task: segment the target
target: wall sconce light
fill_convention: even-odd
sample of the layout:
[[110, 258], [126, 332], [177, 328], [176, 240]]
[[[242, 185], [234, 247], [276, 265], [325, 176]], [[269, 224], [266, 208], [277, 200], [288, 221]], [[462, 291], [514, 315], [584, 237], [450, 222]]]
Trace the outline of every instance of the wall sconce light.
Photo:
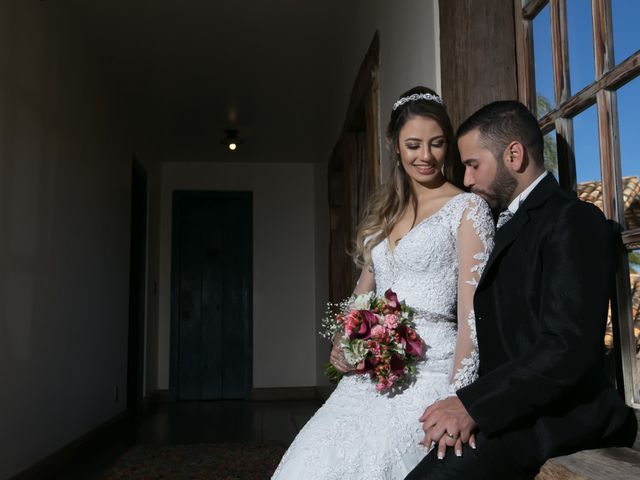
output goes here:
[[222, 141], [221, 139], [221, 144], [225, 145], [231, 151], [237, 150], [238, 146], [244, 144], [243, 140], [238, 137], [238, 131], [235, 129], [226, 129], [225, 132], [226, 137]]

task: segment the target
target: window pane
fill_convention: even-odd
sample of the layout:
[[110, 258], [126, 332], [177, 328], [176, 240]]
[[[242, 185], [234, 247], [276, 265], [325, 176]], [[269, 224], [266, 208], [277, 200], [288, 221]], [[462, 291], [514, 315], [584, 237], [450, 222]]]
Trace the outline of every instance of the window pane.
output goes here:
[[640, 228], [640, 162], [639, 158], [640, 146], [640, 137], [638, 133], [638, 125], [640, 121], [640, 77], [620, 88], [617, 92], [621, 161], [623, 181], [623, 194], [626, 229]]
[[594, 50], [593, 45], [591, 0], [568, 0], [567, 5], [568, 41], [571, 95], [575, 94], [595, 80]]
[[554, 130], [544, 136], [544, 157], [545, 169], [551, 172], [558, 181], [558, 167], [557, 154], [556, 131]]
[[595, 204], [601, 209], [603, 208], [602, 195], [601, 176], [599, 158], [599, 143], [598, 138], [597, 115], [595, 104], [573, 118], [574, 142], [574, 151], [576, 166], [576, 172], [578, 187], [578, 193], [581, 199]]
[[633, 0], [612, 0], [612, 22], [614, 45], [614, 56], [616, 64], [620, 63], [640, 49], [640, 35], [638, 35], [638, 18], [640, 18], [640, 2]]
[[555, 108], [555, 99], [553, 87], [553, 72], [552, 55], [550, 26], [549, 5], [547, 5], [542, 10], [533, 20], [533, 35], [535, 70], [535, 83], [537, 103], [537, 117], [540, 118], [551, 108]]

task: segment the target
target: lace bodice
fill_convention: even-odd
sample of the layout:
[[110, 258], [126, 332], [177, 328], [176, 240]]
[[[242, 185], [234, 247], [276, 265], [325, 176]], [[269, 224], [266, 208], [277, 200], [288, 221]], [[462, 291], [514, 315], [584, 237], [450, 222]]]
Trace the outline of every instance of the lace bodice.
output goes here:
[[392, 252], [386, 240], [372, 248], [372, 272], [365, 268], [356, 291], [362, 293], [375, 287], [377, 295], [383, 295], [387, 288], [392, 288], [400, 298], [416, 310], [416, 328], [427, 344], [426, 358], [417, 364], [414, 382], [396, 395], [388, 395], [377, 392], [373, 382], [366, 376], [349, 374], [342, 378], [332, 395], [300, 432], [284, 456], [273, 477], [278, 480], [359, 480], [364, 478], [374, 480], [394, 480], [404, 478], [426, 454], [427, 450], [418, 442], [425, 437], [418, 419], [430, 404], [453, 393], [476, 378], [478, 362], [473, 305], [473, 294], [493, 243], [493, 225], [488, 205], [476, 195], [464, 193], [452, 198], [438, 211], [418, 224], [402, 238]]
[[[455, 355], [455, 360], [451, 374], [451, 393], [476, 379], [478, 364], [478, 359], [473, 308], [473, 294], [493, 244], [493, 221], [487, 204], [475, 194], [465, 193], [453, 197], [439, 210], [417, 224], [391, 250], [388, 238], [371, 249], [376, 293], [381, 296], [388, 287], [394, 290], [399, 298], [418, 311], [418, 331], [432, 349], [432, 358]], [[457, 339], [441, 333], [442, 329], [432, 329], [429, 333], [419, 331], [427, 329], [425, 323], [438, 321], [458, 322]], [[441, 338], [433, 338], [434, 334]]]

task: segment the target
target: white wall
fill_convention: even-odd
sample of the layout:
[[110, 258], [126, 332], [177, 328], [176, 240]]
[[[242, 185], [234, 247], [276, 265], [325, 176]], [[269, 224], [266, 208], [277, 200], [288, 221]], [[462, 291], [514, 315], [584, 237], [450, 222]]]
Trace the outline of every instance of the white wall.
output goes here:
[[315, 237], [315, 283], [316, 307], [313, 318], [316, 347], [316, 386], [329, 386], [330, 382], [324, 373], [324, 366], [327, 362], [331, 346], [329, 341], [322, 338], [318, 333], [321, 329], [320, 322], [326, 311], [326, 304], [329, 299], [329, 267], [328, 263], [330, 231], [328, 201], [327, 174], [327, 163], [314, 163], [314, 193]]
[[[68, 23], [56, 2], [0, 1], [0, 335], [0, 479], [10, 477], [124, 410], [126, 371], [131, 150], [126, 133], [128, 121], [102, 70], [74, 37], [74, 26]], [[120, 399], [114, 402], [113, 388], [120, 387]]]
[[254, 388], [271, 387], [312, 386], [316, 384], [315, 359], [315, 318], [314, 209], [313, 164], [165, 162], [162, 168], [161, 231], [160, 235], [158, 388], [165, 389], [169, 387], [171, 235], [172, 190], [198, 190], [253, 191], [253, 313], [253, 376]]
[[[344, 95], [348, 96], [359, 67], [376, 30], [380, 31], [380, 101], [381, 137], [383, 138], [392, 105], [401, 93], [416, 85], [424, 85], [440, 92], [439, 27], [438, 0], [395, 0], [391, 2], [384, 0], [362, 0], [355, 17], [350, 40], [345, 46], [344, 57], [345, 68], [337, 78], [344, 83]], [[346, 97], [343, 101], [346, 109]]]

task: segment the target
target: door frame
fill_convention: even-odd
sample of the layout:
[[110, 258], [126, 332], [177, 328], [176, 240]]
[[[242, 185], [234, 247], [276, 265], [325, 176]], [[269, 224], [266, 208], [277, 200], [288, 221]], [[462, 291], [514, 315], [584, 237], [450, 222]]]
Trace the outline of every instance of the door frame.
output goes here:
[[247, 289], [244, 293], [248, 308], [246, 319], [244, 344], [246, 353], [244, 361], [248, 379], [244, 395], [244, 400], [250, 400], [253, 389], [253, 191], [215, 191], [193, 190], [173, 190], [172, 196], [171, 278], [170, 335], [170, 360], [169, 383], [169, 397], [171, 401], [178, 401], [178, 393], [179, 339], [180, 332], [179, 325], [179, 307], [180, 249], [177, 241], [180, 222], [180, 199], [195, 198], [243, 199], [248, 200], [250, 207], [250, 220], [249, 241], [252, 246], [250, 253], [248, 277], [246, 281]]
[[[368, 198], [380, 183], [381, 168], [379, 86], [380, 48], [380, 34], [376, 31], [361, 65], [352, 89], [343, 126], [328, 163], [327, 180], [330, 222], [329, 243], [329, 294], [331, 302], [338, 302], [350, 296], [356, 283], [359, 273], [355, 264], [347, 253], [351, 250], [354, 242], [358, 219], [353, 217], [354, 204], [360, 196]], [[354, 160], [359, 146], [366, 148], [367, 166], [369, 182], [362, 191], [353, 185], [355, 174]]]
[[134, 155], [132, 158], [131, 189], [130, 245], [128, 334], [127, 347], [127, 384], [126, 405], [128, 417], [135, 418], [140, 414], [143, 406], [144, 376], [145, 331], [147, 270], [147, 242], [148, 202], [148, 179], [146, 170]]

